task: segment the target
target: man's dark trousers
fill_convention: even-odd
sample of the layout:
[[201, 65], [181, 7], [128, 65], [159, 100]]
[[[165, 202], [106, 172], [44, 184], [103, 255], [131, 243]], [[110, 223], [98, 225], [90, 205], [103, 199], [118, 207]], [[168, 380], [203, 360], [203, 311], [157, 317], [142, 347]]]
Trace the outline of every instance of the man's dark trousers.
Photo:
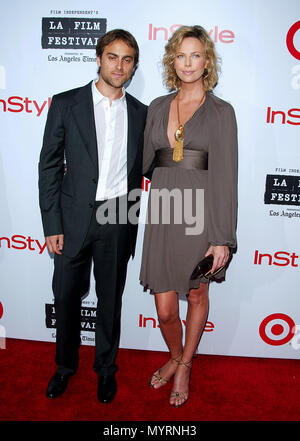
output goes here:
[[89, 230], [83, 246], [78, 255], [72, 258], [62, 255], [55, 255], [55, 267], [53, 279], [53, 290], [55, 298], [57, 336], [56, 341], [56, 362], [58, 366], [57, 372], [61, 374], [75, 374], [78, 364], [79, 354], [81, 311], [81, 298], [87, 293], [89, 286], [91, 265], [93, 261], [96, 292], [98, 300], [96, 317], [95, 336], [95, 356], [94, 369], [98, 375], [106, 375], [114, 373], [117, 369], [115, 360], [119, 345], [122, 296], [125, 285], [127, 266], [130, 255], [130, 243], [129, 224], [113, 224], [107, 223], [101, 226], [96, 219], [96, 211], [101, 204], [96, 202]]

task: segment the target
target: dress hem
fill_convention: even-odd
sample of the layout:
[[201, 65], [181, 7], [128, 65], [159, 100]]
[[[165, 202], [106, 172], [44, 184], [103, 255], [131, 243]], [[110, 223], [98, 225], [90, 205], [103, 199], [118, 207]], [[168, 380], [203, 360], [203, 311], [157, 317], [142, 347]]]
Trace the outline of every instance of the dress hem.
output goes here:
[[170, 288], [171, 287], [165, 288], [160, 288], [150, 287], [148, 283], [146, 283], [141, 280], [140, 279], [140, 284], [144, 287], [144, 291], [145, 293], [148, 289], [149, 290], [151, 294], [160, 293], [162, 292], [175, 291], [178, 293], [187, 295], [191, 289], [196, 289], [198, 288], [200, 283], [209, 283], [209, 280], [207, 279], [203, 280], [199, 280], [198, 282], [198, 286], [192, 286], [187, 289], [188, 288], [175, 289], [174, 287]]

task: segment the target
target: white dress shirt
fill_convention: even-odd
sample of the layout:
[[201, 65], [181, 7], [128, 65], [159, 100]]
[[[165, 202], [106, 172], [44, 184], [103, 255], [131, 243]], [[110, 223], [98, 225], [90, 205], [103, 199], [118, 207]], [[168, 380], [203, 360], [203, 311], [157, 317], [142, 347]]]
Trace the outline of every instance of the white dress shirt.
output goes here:
[[102, 200], [114, 198], [123, 195], [127, 193], [127, 138], [128, 126], [127, 107], [124, 87], [122, 98], [112, 101], [111, 106], [109, 99], [101, 94], [93, 81], [92, 84], [92, 91], [97, 139], [98, 153], [99, 175], [96, 196], [96, 200]]

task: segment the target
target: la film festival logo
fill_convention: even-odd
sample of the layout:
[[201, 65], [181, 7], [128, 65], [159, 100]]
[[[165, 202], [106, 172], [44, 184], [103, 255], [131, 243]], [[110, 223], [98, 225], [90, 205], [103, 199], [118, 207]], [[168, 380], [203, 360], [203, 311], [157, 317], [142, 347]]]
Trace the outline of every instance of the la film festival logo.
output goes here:
[[41, 43], [43, 49], [95, 49], [98, 39], [106, 33], [107, 21], [105, 18], [88, 18], [54, 17], [46, 17], [42, 19], [42, 36]]
[[[96, 320], [96, 308], [83, 306], [81, 308], [81, 331], [88, 331], [95, 332]], [[54, 304], [45, 304], [45, 323], [47, 328], [56, 328], [56, 312]]]
[[[107, 19], [102, 17], [98, 17], [100, 14], [98, 10], [87, 10], [83, 11], [69, 10], [50, 10], [51, 17], [42, 17], [42, 30], [41, 43], [42, 49], [51, 50], [47, 55], [48, 62], [65, 62], [69, 63], [78, 62], [89, 62], [96, 63], [96, 58], [95, 49], [98, 39], [102, 37], [107, 31]], [[93, 54], [91, 57], [89, 53], [79, 51], [83, 50], [93, 50]], [[65, 53], [69, 50], [72, 50], [72, 53]], [[58, 49], [63, 50], [63, 53], [59, 52]]]
[[[264, 204], [274, 206], [269, 208], [269, 216], [273, 217], [274, 219], [283, 217], [287, 219], [300, 219], [300, 213], [299, 209], [300, 203], [300, 168], [285, 168], [277, 167], [275, 170], [276, 174], [267, 174], [266, 176], [264, 198]], [[298, 172], [298, 175], [293, 174]]]
[[264, 199], [264, 203], [267, 204], [285, 205], [294, 206], [300, 206], [300, 176], [294, 175], [268, 174], [267, 173], [266, 180]]

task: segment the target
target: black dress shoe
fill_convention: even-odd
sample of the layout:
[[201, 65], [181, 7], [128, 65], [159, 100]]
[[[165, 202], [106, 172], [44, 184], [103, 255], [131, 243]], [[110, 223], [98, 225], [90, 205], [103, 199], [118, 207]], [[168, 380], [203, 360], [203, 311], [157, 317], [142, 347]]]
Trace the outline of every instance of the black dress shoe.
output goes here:
[[57, 373], [55, 373], [53, 377], [51, 379], [48, 385], [47, 392], [46, 390], [46, 395], [47, 397], [52, 399], [57, 397], [64, 393], [67, 387], [68, 383], [69, 380], [71, 376], [70, 374], [66, 375], [62, 375]]
[[115, 374], [109, 374], [111, 375], [99, 376], [98, 377], [98, 398], [101, 403], [110, 403], [114, 398], [117, 391], [117, 386], [115, 378]]

